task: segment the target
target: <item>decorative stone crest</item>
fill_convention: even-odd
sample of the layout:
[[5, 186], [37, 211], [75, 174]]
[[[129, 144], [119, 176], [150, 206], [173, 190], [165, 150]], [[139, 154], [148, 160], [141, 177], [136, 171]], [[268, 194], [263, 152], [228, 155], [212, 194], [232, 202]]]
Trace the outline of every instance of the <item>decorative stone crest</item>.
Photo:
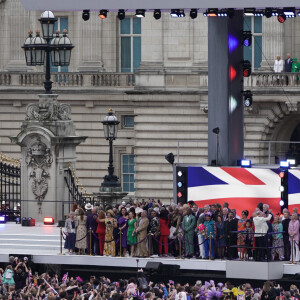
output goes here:
[[53, 161], [52, 155], [50, 150], [45, 144], [41, 142], [40, 138], [37, 138], [36, 142], [27, 150], [26, 157], [26, 164], [33, 169], [32, 170], [29, 175], [32, 180], [32, 184], [31, 185], [33, 194], [35, 195], [35, 199], [40, 203], [45, 197], [47, 193], [48, 189], [48, 185], [47, 180], [50, 176], [46, 169], [50, 168]]
[[56, 101], [48, 101], [50, 102], [45, 102], [33, 103], [29, 104], [26, 108], [26, 120], [49, 121], [66, 120], [70, 120], [71, 108], [69, 104], [62, 103], [62, 104]]

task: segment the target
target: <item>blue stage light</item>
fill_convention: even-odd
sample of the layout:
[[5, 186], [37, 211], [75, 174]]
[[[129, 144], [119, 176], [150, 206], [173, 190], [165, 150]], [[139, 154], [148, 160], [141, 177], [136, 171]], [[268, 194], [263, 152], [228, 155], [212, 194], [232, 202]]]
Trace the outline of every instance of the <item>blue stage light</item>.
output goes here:
[[231, 53], [238, 47], [239, 43], [238, 39], [234, 36], [229, 34], [228, 37], [228, 45], [229, 53]]
[[251, 160], [247, 160], [243, 159], [245, 160], [241, 160], [241, 167], [248, 168], [252, 167], [251, 166]]

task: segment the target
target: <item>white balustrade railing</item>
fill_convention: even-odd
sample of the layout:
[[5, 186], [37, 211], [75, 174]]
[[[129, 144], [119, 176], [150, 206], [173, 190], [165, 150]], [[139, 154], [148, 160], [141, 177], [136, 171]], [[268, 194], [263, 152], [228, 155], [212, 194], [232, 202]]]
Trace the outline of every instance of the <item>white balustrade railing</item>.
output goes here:
[[[53, 88], [74, 87], [116, 87], [125, 88], [134, 87], [136, 82], [135, 77], [140, 76], [133, 73], [90, 73], [69, 72], [65, 73], [52, 73], [51, 78], [53, 82]], [[254, 72], [250, 77], [244, 78], [244, 88], [258, 88], [279, 87], [290, 88], [300, 86], [300, 74], [294, 73], [290, 73]], [[25, 72], [21, 73], [5, 72], [0, 72], [0, 86], [23, 86], [42, 87], [44, 80], [44, 73], [40, 72]], [[208, 73], [204, 71], [198, 74], [182, 74], [178, 73], [174, 74], [174, 79], [176, 76], [176, 80], [170, 80], [171, 73], [166, 74], [165, 84], [169, 87], [177, 87], [179, 81], [181, 87], [192, 88], [208, 88]]]

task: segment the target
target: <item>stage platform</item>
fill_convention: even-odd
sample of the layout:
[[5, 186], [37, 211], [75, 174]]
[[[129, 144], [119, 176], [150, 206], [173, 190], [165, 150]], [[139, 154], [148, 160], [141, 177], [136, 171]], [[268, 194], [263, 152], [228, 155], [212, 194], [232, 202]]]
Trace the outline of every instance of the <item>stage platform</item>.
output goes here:
[[31, 255], [33, 262], [40, 265], [58, 265], [65, 269], [71, 266], [81, 269], [115, 270], [120, 272], [119, 268], [126, 270], [136, 271], [137, 268], [145, 268], [148, 262], [161, 262], [167, 269], [177, 265], [180, 269], [180, 272], [192, 274], [207, 274], [230, 279], [276, 280], [280, 279], [285, 275], [293, 275], [300, 272], [300, 264], [290, 264], [286, 262], [265, 262], [243, 261], [211, 260], [189, 259], [163, 258], [107, 257], [83, 255], [60, 255], [60, 232], [58, 227], [54, 226], [47, 226], [42, 224], [38, 224], [34, 227], [23, 227], [17, 224], [0, 224], [0, 263], [7, 263], [9, 255], [17, 255], [24, 256]]

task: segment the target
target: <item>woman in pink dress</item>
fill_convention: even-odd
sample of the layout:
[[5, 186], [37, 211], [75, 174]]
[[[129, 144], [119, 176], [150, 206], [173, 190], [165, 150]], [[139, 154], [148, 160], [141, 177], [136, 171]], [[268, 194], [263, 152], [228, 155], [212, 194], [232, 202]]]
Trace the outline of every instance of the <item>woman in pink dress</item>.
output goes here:
[[298, 214], [293, 212], [291, 220], [289, 224], [288, 231], [290, 237], [291, 247], [291, 257], [293, 257], [293, 261], [299, 261], [299, 225]]

